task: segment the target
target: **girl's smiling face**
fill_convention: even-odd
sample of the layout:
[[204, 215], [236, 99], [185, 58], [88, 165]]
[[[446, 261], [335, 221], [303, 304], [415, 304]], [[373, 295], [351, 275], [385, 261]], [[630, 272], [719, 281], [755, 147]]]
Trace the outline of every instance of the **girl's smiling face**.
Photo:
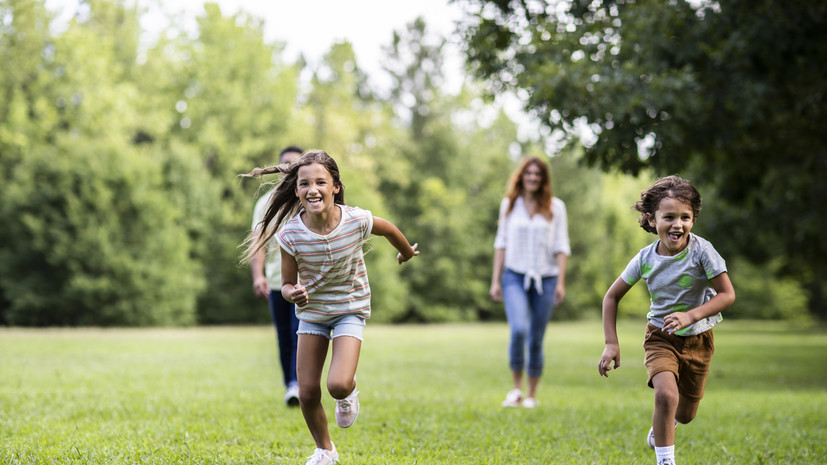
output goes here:
[[655, 229], [660, 240], [657, 251], [658, 255], [673, 256], [681, 252], [687, 247], [690, 233], [695, 221], [692, 207], [687, 203], [672, 197], [666, 197], [661, 200], [654, 215], [649, 215], [649, 225]]
[[300, 167], [297, 172], [296, 195], [302, 205], [309, 214], [321, 214], [335, 207], [334, 196], [340, 191], [340, 186], [334, 183], [333, 178], [328, 170], [322, 165], [318, 163], [313, 163]]

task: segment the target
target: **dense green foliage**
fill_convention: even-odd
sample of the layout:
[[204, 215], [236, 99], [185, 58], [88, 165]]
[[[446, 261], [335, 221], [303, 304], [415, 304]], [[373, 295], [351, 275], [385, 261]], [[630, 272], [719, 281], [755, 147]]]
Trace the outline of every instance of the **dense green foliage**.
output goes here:
[[[296, 464], [312, 453], [314, 445], [299, 411], [283, 406], [272, 331], [264, 326], [253, 328], [201, 328], [168, 330], [0, 329], [0, 460], [8, 465], [41, 464]], [[623, 365], [606, 379], [598, 376], [596, 365], [602, 349], [602, 333], [599, 322], [551, 323], [546, 337], [547, 361], [537, 409], [504, 409], [499, 405], [511, 384], [507, 364], [508, 328], [503, 324], [367, 326], [359, 371], [361, 411], [357, 422], [349, 429], [338, 429], [332, 419], [333, 401], [326, 392], [322, 398], [330, 419], [331, 436], [346, 464], [644, 464], [656, 462], [643, 440], [651, 422], [652, 390], [646, 387], [641, 345], [642, 320], [619, 325]], [[823, 464], [827, 458], [827, 375], [817, 367], [827, 364], [827, 338], [823, 332], [776, 322], [729, 322], [716, 327], [716, 349], [706, 393], [695, 421], [677, 429], [676, 454], [681, 463], [726, 464]]]
[[[348, 201], [396, 222], [432, 263], [397, 267], [391, 246], [373, 239], [368, 257], [377, 321], [466, 319], [495, 312], [486, 296], [496, 205], [513, 162], [505, 155], [516, 134], [515, 124], [503, 116], [490, 126], [470, 117], [479, 101], [471, 88], [450, 96], [441, 91], [441, 38], [430, 37], [422, 20], [410, 26], [389, 61], [398, 66], [393, 89], [384, 96], [371, 89], [349, 43], [335, 44], [300, 92], [302, 65], [282, 62], [279, 45], [265, 44], [261, 22], [244, 14], [224, 16], [216, 4], [207, 4], [194, 33], [172, 19], [171, 29], [148, 42], [139, 27], [140, 11], [120, 1], [94, 0], [85, 3], [63, 31], [52, 31], [50, 13], [37, 0], [2, 0], [2, 92], [8, 97], [0, 103], [0, 162], [2, 169], [2, 239], [0, 247], [0, 321], [17, 325], [169, 325], [268, 321], [266, 305], [252, 296], [249, 268], [239, 263], [240, 245], [249, 229], [252, 207], [262, 183], [238, 180], [237, 174], [275, 162], [279, 148], [289, 144], [325, 149], [341, 162]], [[438, 61], [427, 70], [435, 79], [421, 83], [416, 74], [428, 58]], [[416, 111], [404, 108], [410, 83], [416, 83]], [[407, 54], [412, 49], [428, 50], [429, 56]]]
[[827, 133], [820, 128], [827, 115], [827, 2], [780, 2], [772, 0], [750, 0], [639, 2], [616, 0], [567, 2], [480, 0], [470, 2], [470, 19], [463, 30], [470, 65], [477, 77], [486, 79], [495, 93], [513, 89], [525, 97], [526, 105], [551, 131], [566, 132], [586, 126], [595, 134], [583, 157], [590, 164], [634, 174], [647, 167], [658, 175], [679, 173], [698, 184], [707, 202], [703, 219], [714, 244], [760, 263], [770, 263], [782, 275], [807, 282], [812, 311], [827, 317], [827, 241], [823, 240], [823, 207], [827, 198]]
[[8, 222], [0, 234], [0, 242], [14, 245], [14, 250], [2, 249], [2, 284], [11, 303], [4, 316], [14, 324], [115, 325], [194, 324], [194, 296], [204, 287], [199, 263], [190, 258], [192, 242], [177, 222], [187, 214], [165, 196], [160, 164], [131, 148], [77, 138], [58, 142], [54, 147], [60, 155], [40, 147], [27, 154], [11, 173], [16, 182], [8, 184], [2, 195], [2, 216], [18, 220]]
[[[140, 29], [141, 10], [124, 1], [88, 0], [65, 28], [54, 28], [43, 0], [0, 0], [0, 169], [0, 325], [175, 325], [268, 322], [267, 304], [253, 297], [249, 267], [239, 263], [239, 245], [248, 233], [255, 199], [270, 180], [239, 180], [237, 174], [274, 162], [281, 147], [288, 145], [325, 149], [340, 162], [348, 202], [396, 223], [423, 254], [415, 260], [397, 267], [393, 248], [380, 238], [372, 239], [367, 256], [373, 294], [373, 322], [414, 322], [503, 320], [503, 308], [488, 298], [497, 210], [508, 177], [521, 155], [544, 155], [541, 135], [521, 142], [516, 125], [497, 104], [486, 103], [480, 84], [468, 82], [456, 93], [444, 92], [443, 59], [444, 38], [432, 36], [421, 19], [388, 38], [383, 64], [391, 85], [387, 89], [375, 88], [347, 42], [332, 44], [321, 65], [284, 62], [280, 44], [265, 43], [262, 22], [243, 13], [226, 17], [215, 4], [206, 4], [192, 31], [177, 17], [157, 38]], [[567, 203], [573, 252], [568, 273], [566, 302], [554, 311], [555, 320], [598, 316], [602, 295], [635, 252], [654, 238], [638, 228], [629, 206], [653, 177], [648, 170], [636, 177], [607, 173], [578, 164], [583, 149], [575, 147], [551, 158], [554, 193]], [[733, 316], [779, 318], [806, 316], [807, 297], [794, 279], [777, 283], [724, 246], [721, 251], [729, 261], [739, 298], [750, 305], [733, 309]], [[640, 317], [648, 306], [645, 289], [641, 286], [628, 296], [625, 312]], [[701, 235], [715, 230], [717, 216], [703, 214], [696, 229]], [[771, 269], [784, 271], [789, 264], [777, 259]], [[772, 303], [756, 311], [755, 303]]]

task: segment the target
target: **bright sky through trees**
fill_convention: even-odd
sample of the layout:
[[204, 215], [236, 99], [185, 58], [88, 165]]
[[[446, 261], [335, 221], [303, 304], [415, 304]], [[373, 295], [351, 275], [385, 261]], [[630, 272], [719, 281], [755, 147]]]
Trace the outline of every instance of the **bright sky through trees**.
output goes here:
[[[422, 16], [431, 32], [447, 37], [454, 32], [454, 23], [462, 16], [460, 7], [445, 0], [424, 0], [397, 2], [382, 0], [360, 0], [352, 3], [335, 0], [312, 0], [299, 2], [290, 0], [212, 0], [220, 6], [223, 14], [228, 15], [243, 11], [265, 21], [265, 41], [285, 43], [284, 55], [287, 61], [295, 61], [302, 53], [310, 64], [318, 63], [334, 42], [344, 40], [352, 42], [360, 66], [380, 85], [382, 46], [389, 44], [394, 30], [402, 30], [418, 16]], [[142, 26], [151, 33], [165, 28], [169, 15], [183, 15], [186, 19], [185, 24], [194, 28], [196, 16], [202, 14], [205, 0], [136, 0], [150, 11], [143, 17]], [[448, 49], [450, 54], [447, 62], [448, 84], [458, 89], [461, 79], [459, 50], [451, 39]], [[47, 0], [47, 7], [58, 14], [58, 23], [67, 21], [78, 8], [79, 0]]]

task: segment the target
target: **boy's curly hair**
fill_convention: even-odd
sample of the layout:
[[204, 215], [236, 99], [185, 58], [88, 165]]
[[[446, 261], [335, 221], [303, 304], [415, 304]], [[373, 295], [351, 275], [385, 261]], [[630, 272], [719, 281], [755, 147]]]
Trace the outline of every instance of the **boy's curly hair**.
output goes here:
[[687, 203], [693, 209], [693, 220], [697, 220], [701, 210], [701, 195], [691, 182], [676, 175], [673, 175], [660, 179], [648, 188], [641, 192], [640, 200], [635, 203], [632, 208], [641, 213], [638, 221], [640, 225], [645, 231], [656, 234], [656, 230], [649, 224], [649, 220], [654, 216], [662, 200], [666, 198], [673, 198]]

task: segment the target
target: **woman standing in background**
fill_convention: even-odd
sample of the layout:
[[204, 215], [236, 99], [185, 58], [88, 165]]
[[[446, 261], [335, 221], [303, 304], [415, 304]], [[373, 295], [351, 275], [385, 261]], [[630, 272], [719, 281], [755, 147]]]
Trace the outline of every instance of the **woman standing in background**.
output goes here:
[[[530, 157], [523, 160], [509, 180], [507, 194], [500, 206], [498, 228], [494, 245], [495, 249], [490, 295], [495, 302], [504, 301], [506, 314], [510, 329], [509, 363], [512, 374], [513, 387], [501, 404], [506, 407], [521, 406], [532, 409], [538, 405], [536, 391], [543, 371], [544, 361], [543, 343], [545, 331], [554, 306], [562, 303], [565, 295], [565, 273], [570, 250], [565, 203], [553, 196], [548, 165], [540, 158]], [[523, 393], [523, 373], [527, 373], [527, 393]]]

